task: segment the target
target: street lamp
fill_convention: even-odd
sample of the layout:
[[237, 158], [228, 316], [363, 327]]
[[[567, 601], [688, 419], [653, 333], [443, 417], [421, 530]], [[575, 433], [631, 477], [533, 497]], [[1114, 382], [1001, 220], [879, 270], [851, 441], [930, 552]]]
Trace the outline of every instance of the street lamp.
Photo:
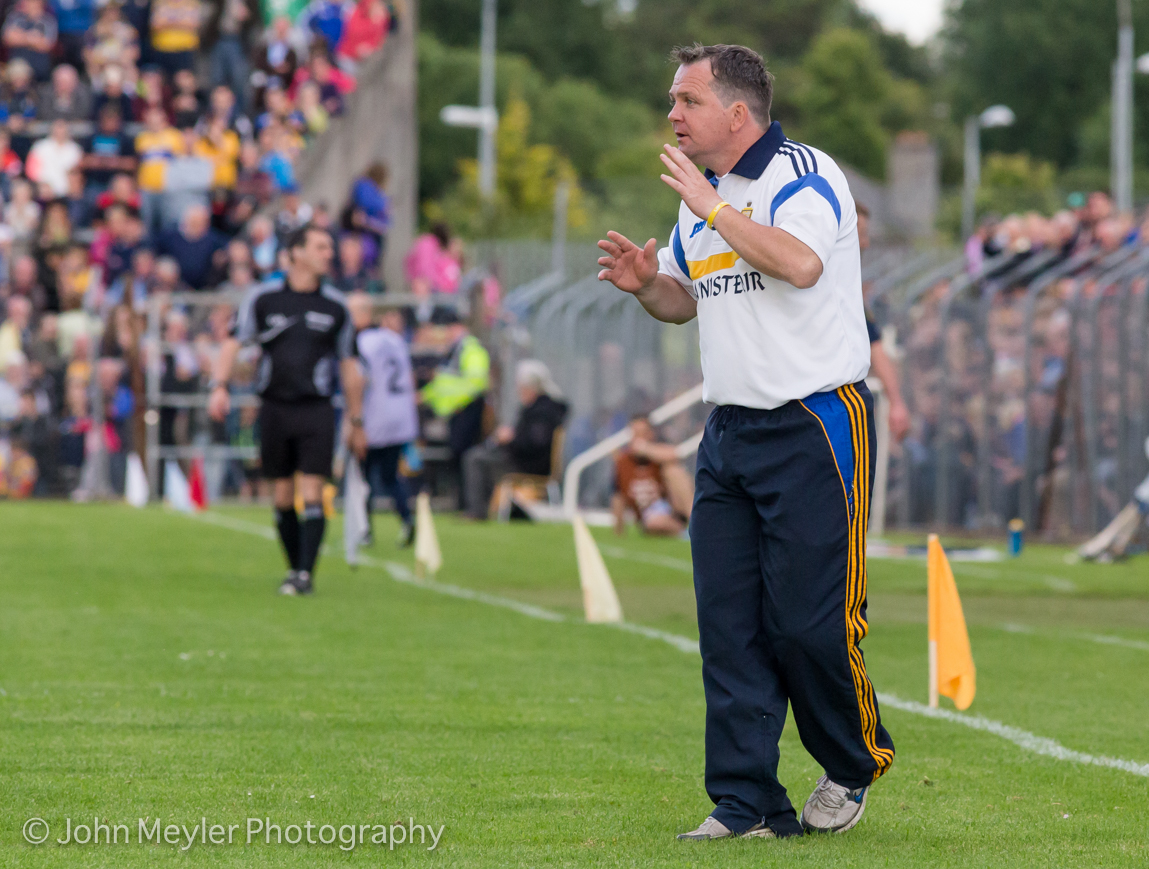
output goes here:
[[967, 117], [964, 127], [964, 176], [962, 210], [962, 240], [968, 239], [973, 232], [975, 217], [976, 193], [980, 183], [980, 130], [985, 129], [1011, 126], [1016, 120], [1014, 112], [1007, 106], [998, 104], [987, 108], [980, 114]]
[[495, 107], [495, 61], [497, 0], [483, 0], [480, 41], [480, 105], [476, 107], [452, 105], [446, 106], [441, 110], [440, 119], [449, 126], [477, 128], [480, 132], [478, 153], [479, 171], [479, 189], [483, 199], [490, 200], [494, 195], [496, 176], [496, 159], [495, 136], [498, 125], [498, 116]]

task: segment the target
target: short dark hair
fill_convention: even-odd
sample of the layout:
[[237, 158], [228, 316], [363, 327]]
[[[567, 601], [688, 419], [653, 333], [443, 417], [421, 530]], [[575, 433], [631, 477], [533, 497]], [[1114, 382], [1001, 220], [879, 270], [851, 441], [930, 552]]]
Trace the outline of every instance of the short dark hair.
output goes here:
[[738, 98], [745, 102], [754, 120], [764, 127], [769, 126], [774, 77], [767, 69], [763, 58], [756, 52], [744, 46], [722, 44], [705, 46], [697, 42], [690, 46], [677, 46], [671, 53], [671, 60], [681, 65], [688, 65], [709, 59], [714, 82], [713, 90], [728, 105]]
[[287, 233], [285, 241], [285, 248], [289, 251], [305, 246], [310, 232], [322, 233], [330, 236], [329, 231], [311, 221]]

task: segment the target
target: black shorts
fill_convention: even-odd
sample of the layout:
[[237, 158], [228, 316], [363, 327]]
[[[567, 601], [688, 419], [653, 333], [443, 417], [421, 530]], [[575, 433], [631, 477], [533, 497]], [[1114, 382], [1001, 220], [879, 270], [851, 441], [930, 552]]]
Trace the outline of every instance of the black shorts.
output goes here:
[[335, 440], [336, 413], [334, 408], [327, 400], [298, 403], [279, 403], [264, 400], [260, 409], [260, 452], [263, 476], [269, 479], [291, 478], [295, 472], [326, 477], [331, 477]]

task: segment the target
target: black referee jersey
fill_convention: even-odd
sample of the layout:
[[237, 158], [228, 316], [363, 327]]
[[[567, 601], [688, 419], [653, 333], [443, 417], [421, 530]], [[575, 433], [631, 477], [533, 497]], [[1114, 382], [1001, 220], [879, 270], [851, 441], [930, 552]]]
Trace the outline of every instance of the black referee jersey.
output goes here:
[[330, 398], [337, 389], [338, 362], [354, 354], [354, 329], [349, 310], [341, 293], [324, 281], [317, 291], [298, 292], [291, 289], [282, 276], [263, 283], [251, 291], [240, 306], [233, 329], [233, 336], [243, 343], [259, 343], [263, 352], [257, 379], [257, 391], [264, 400], [280, 403], [298, 403]]

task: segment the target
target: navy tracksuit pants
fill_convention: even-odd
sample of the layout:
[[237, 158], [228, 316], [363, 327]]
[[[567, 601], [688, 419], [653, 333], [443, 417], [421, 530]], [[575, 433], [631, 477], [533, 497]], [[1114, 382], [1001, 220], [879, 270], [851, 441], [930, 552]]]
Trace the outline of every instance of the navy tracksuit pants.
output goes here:
[[835, 783], [852, 789], [872, 783], [891, 766], [894, 753], [892, 741], [880, 721], [875, 697], [858, 644], [867, 633], [865, 543], [873, 472], [870, 462], [875, 443], [872, 396], [862, 382], [767, 410], [720, 405], [710, 414], [699, 450], [691, 536], [706, 706], [705, 786], [716, 807], [712, 816], [738, 833], [764, 820], [779, 836], [802, 832], [793, 808], [777, 776], [778, 742], [791, 704], [802, 743]]

